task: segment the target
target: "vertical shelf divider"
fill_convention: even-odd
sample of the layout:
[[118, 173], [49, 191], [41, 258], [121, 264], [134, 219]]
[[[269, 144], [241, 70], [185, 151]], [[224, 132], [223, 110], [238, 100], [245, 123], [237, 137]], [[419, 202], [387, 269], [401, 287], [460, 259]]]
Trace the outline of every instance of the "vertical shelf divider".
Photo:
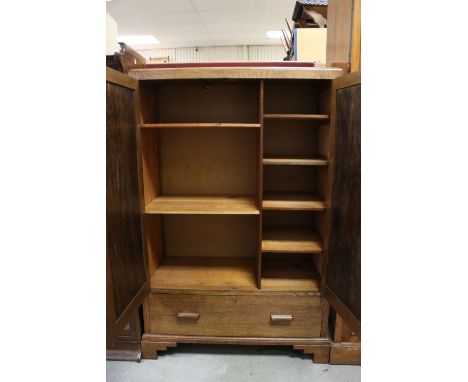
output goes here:
[[260, 212], [257, 221], [258, 242], [257, 257], [257, 271], [256, 275], [257, 281], [257, 287], [261, 290], [262, 252], [262, 228], [263, 206], [262, 208], [263, 200], [263, 140], [264, 118], [264, 80], [260, 80], [259, 87], [259, 96], [258, 119], [260, 124], [258, 145], [257, 172], [257, 181], [258, 203], [258, 208]]
[[326, 98], [327, 99], [325, 111], [330, 115], [328, 123], [328, 147], [326, 147], [328, 160], [325, 202], [326, 202], [325, 223], [327, 229], [323, 239], [324, 243], [324, 256], [320, 272], [321, 276], [321, 291], [325, 291], [327, 265], [328, 261], [328, 255], [331, 225], [331, 209], [334, 167], [334, 152], [336, 113], [336, 94], [337, 90], [335, 81], [331, 82], [330, 92]]

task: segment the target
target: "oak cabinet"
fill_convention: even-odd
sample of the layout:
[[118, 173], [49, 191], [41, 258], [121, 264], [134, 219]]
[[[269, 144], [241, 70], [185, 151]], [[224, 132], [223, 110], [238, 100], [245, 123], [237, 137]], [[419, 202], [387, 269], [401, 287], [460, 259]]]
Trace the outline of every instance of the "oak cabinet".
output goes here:
[[144, 330], [141, 346], [143, 357], [155, 358], [159, 352], [180, 343], [208, 343], [290, 345], [313, 356], [315, 362], [329, 362], [330, 342], [328, 330], [329, 304], [348, 322], [356, 334], [360, 336], [360, 72], [342, 76], [340, 69], [208, 68], [180, 68], [176, 69], [141, 69], [129, 71], [129, 76], [107, 69], [107, 277], [108, 343], [112, 344], [119, 332], [139, 306], [143, 305]]

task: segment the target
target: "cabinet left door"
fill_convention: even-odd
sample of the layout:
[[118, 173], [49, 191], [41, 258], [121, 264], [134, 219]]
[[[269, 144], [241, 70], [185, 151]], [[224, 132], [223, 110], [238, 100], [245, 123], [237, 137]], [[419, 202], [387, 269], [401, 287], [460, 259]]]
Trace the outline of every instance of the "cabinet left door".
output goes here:
[[140, 181], [139, 136], [135, 112], [137, 96], [138, 82], [130, 77], [112, 69], [106, 68], [106, 198], [106, 283], [107, 343], [110, 346], [130, 319], [135, 313], [150, 290], [146, 264], [146, 256], [143, 244], [141, 211], [142, 205]]

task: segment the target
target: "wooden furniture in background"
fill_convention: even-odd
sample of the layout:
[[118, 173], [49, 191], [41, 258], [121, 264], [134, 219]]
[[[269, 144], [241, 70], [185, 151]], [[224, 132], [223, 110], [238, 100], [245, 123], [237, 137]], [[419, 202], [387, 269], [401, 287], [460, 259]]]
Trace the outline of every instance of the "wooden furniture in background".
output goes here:
[[328, 17], [327, 54], [327, 65], [341, 68], [346, 72], [360, 71], [361, 51], [361, 0], [328, 0]]
[[137, 68], [144, 68], [146, 64], [146, 59], [142, 56], [139, 53], [129, 46], [123, 43], [120, 43], [121, 47], [121, 50], [119, 54], [120, 60], [122, 67], [123, 73], [128, 73], [129, 70]]
[[[116, 183], [108, 183], [108, 219], [112, 220], [108, 237], [110, 288], [128, 283], [128, 295], [120, 299], [120, 309], [109, 322], [116, 327], [125, 312], [131, 312], [143, 300], [144, 330], [141, 346], [143, 358], [156, 358], [158, 353], [181, 343], [288, 345], [313, 356], [314, 362], [329, 363], [331, 341], [328, 331], [329, 308], [324, 296], [325, 290], [334, 291], [331, 303], [336, 310], [348, 303], [340, 288], [328, 284], [327, 278], [336, 279], [335, 271], [344, 272], [340, 265], [329, 266], [343, 253], [336, 253], [360, 243], [349, 236], [343, 245], [339, 228], [332, 225], [337, 213], [347, 215], [342, 205], [335, 205], [333, 199], [340, 200], [341, 186], [333, 192], [334, 176], [338, 181], [349, 172], [353, 176], [355, 169], [344, 165], [338, 174], [335, 165], [335, 143], [343, 128], [346, 135], [357, 125], [343, 123], [343, 113], [336, 92], [356, 78], [342, 77], [340, 69], [290, 68], [183, 68], [132, 70], [125, 81], [118, 75], [119, 92], [107, 94], [115, 98], [108, 109], [108, 171], [117, 173]], [[134, 89], [138, 89], [136, 112], [137, 120], [131, 128], [133, 110], [123, 117], [123, 104], [133, 107]], [[356, 153], [342, 140], [338, 140], [342, 151]], [[140, 231], [144, 240], [131, 244], [124, 242], [131, 237], [136, 242]], [[111, 303], [123, 294], [110, 291]], [[108, 334], [116, 338], [117, 330], [111, 328]], [[127, 137], [128, 129], [133, 131], [134, 141]], [[118, 82], [108, 78], [108, 88]], [[126, 263], [116, 261], [119, 252]], [[354, 256], [347, 263], [353, 269]], [[114, 232], [126, 237], [111, 236]], [[124, 201], [119, 205], [113, 199]]]
[[361, 71], [361, 0], [354, 0], [353, 7], [353, 17], [351, 39], [351, 65], [350, 72]]

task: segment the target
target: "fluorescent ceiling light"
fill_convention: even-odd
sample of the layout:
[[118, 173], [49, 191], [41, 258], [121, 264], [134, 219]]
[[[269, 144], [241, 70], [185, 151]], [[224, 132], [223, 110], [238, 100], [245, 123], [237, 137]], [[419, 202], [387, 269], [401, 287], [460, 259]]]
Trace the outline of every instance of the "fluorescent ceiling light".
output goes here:
[[279, 39], [283, 36], [282, 31], [267, 31], [267, 38], [270, 39]]
[[146, 45], [159, 44], [160, 42], [152, 35], [134, 35], [130, 36], [118, 36], [118, 40], [119, 42], [123, 42], [128, 45], [132, 46], [133, 45]]

